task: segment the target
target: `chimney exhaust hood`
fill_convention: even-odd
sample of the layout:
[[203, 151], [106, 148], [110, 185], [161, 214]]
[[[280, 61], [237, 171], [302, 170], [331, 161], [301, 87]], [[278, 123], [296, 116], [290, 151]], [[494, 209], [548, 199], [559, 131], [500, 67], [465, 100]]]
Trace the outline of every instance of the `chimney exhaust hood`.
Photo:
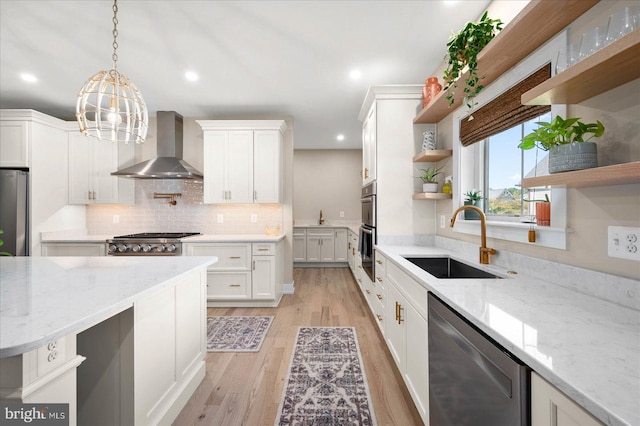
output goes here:
[[174, 111], [157, 111], [157, 157], [111, 173], [114, 176], [144, 179], [202, 179], [203, 175], [197, 170], [182, 159], [183, 151], [183, 117]]

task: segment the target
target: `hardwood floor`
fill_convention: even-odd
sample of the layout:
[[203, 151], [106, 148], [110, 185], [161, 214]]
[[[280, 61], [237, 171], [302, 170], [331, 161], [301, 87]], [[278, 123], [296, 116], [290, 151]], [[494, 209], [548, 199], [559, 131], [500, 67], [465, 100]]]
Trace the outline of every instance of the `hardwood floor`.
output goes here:
[[274, 320], [260, 351], [256, 353], [207, 353], [207, 375], [174, 423], [177, 426], [186, 425], [257, 426], [274, 424], [295, 341], [298, 326], [353, 326], [356, 330], [370, 390], [374, 411], [379, 425], [409, 426], [422, 424], [420, 417], [397, 370], [356, 283], [348, 268], [300, 268], [294, 270], [295, 295], [284, 295], [278, 308], [208, 308], [208, 316], [231, 315], [275, 315]]

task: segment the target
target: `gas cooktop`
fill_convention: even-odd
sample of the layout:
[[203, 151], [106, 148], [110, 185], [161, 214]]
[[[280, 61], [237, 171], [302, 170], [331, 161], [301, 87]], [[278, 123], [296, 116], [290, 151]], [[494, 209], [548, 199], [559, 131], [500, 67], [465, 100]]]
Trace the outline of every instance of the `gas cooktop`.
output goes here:
[[114, 239], [176, 239], [183, 238], [196, 235], [201, 235], [197, 232], [153, 232], [151, 233], [140, 233], [123, 235], [119, 236], [115, 236]]
[[139, 233], [116, 236], [106, 241], [108, 246], [108, 255], [123, 255], [127, 256], [142, 255], [182, 255], [182, 246], [181, 239], [196, 235], [201, 235], [197, 232], [154, 232], [152, 233]]

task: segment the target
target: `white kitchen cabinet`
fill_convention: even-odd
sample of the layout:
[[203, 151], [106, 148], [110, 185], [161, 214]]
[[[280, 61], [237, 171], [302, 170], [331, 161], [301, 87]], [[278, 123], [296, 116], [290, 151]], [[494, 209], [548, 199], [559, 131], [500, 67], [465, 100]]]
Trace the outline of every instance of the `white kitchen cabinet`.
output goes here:
[[357, 267], [356, 262], [356, 254], [358, 250], [358, 237], [356, 233], [350, 230], [348, 232], [348, 260], [349, 266], [353, 274], [355, 275], [355, 271]]
[[376, 180], [377, 168], [377, 152], [376, 139], [377, 135], [376, 122], [376, 107], [375, 102], [371, 107], [363, 124], [362, 137], [363, 141], [362, 146], [362, 162], [363, 166], [362, 170], [363, 186]]
[[334, 233], [335, 237], [334, 242], [334, 262], [347, 262], [348, 258], [347, 259], [348, 244], [348, 234], [347, 229], [335, 229]]
[[307, 259], [308, 262], [335, 262], [335, 238], [333, 229], [325, 229], [311, 228], [307, 230], [307, 243], [306, 241]]
[[134, 204], [134, 180], [112, 176], [112, 172], [133, 164], [134, 154], [134, 144], [117, 144], [86, 136], [78, 131], [70, 131], [68, 136], [69, 140], [69, 204], [112, 204], [116, 203], [125, 204]]
[[15, 168], [29, 167], [29, 151], [30, 129], [30, 123], [26, 121], [3, 121], [0, 127], [0, 167]]
[[307, 258], [306, 251], [306, 229], [302, 228], [293, 228], [293, 262], [306, 262]]
[[207, 272], [207, 299], [209, 307], [232, 307], [255, 306], [274, 307], [278, 305], [282, 295], [283, 281], [283, 269], [282, 242], [270, 243], [201, 243], [185, 243], [183, 247], [185, 254], [191, 256], [218, 256], [218, 262], [208, 267]]
[[[380, 260], [384, 266], [385, 274], [383, 280], [386, 291], [385, 314], [386, 342], [416, 406], [425, 424], [429, 425], [428, 370], [428, 323], [426, 315], [427, 311], [427, 290], [397, 267], [382, 256], [376, 253], [376, 260]], [[376, 266], [381, 265], [376, 262]]]
[[576, 403], [533, 371], [531, 374], [531, 418], [533, 426], [602, 426], [603, 424], [588, 413]]
[[55, 256], [107, 256], [107, 247], [106, 243], [97, 243], [93, 242], [89, 243], [73, 242], [75, 243], [42, 243], [41, 248], [41, 255], [50, 257]]
[[280, 120], [197, 120], [203, 130], [204, 140], [204, 203], [280, 203], [282, 199], [283, 173], [282, 166], [284, 121]]

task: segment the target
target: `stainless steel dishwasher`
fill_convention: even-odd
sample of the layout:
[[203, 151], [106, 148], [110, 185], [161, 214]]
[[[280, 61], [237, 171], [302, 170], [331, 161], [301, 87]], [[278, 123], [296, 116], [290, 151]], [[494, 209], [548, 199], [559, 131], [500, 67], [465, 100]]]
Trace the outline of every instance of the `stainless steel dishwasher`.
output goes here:
[[430, 426], [530, 426], [530, 369], [429, 292], [428, 309], [429, 400]]

